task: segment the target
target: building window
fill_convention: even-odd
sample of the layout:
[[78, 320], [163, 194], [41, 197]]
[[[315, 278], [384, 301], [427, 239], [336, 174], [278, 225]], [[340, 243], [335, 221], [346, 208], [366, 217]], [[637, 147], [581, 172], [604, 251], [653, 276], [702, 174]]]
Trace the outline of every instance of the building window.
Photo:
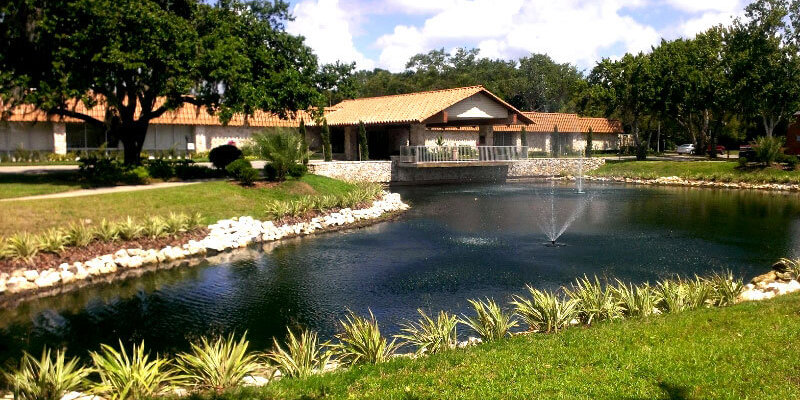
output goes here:
[[494, 132], [494, 137], [493, 141], [495, 146], [514, 146], [513, 136], [513, 132]]
[[117, 148], [117, 142], [110, 139], [105, 129], [91, 124], [81, 123], [68, 123], [66, 126], [66, 131], [67, 149], [92, 149], [101, 147], [105, 144], [107, 148]]

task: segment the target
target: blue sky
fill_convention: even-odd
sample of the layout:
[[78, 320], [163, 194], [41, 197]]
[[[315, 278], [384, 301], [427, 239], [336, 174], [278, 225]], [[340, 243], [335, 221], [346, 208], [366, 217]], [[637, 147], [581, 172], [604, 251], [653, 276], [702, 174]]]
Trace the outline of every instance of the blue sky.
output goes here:
[[533, 52], [547, 53], [557, 61], [574, 63], [583, 69], [590, 68], [602, 57], [617, 57], [625, 53], [646, 50], [663, 38], [689, 37], [718, 23], [728, 23], [741, 13], [748, 0], [380, 0], [291, 0], [290, 4], [295, 20], [286, 27], [291, 33], [304, 35], [323, 63], [338, 61], [356, 62], [359, 68], [371, 69], [377, 67], [400, 72], [411, 55], [442, 47], [449, 50], [459, 47], [480, 48], [484, 57], [514, 59]]

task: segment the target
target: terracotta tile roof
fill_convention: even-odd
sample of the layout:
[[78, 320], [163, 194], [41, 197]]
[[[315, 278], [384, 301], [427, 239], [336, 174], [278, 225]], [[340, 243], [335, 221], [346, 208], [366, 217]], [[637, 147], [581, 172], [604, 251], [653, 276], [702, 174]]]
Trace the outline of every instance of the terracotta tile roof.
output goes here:
[[534, 132], [539, 133], [552, 132], [554, 127], [557, 126], [559, 132], [580, 132], [581, 127], [580, 120], [577, 114], [558, 113], [522, 112], [536, 124], [532, 125], [499, 125], [494, 128], [495, 131], [520, 131], [523, 126], [525, 127], [527, 132]]
[[[185, 104], [178, 108], [167, 112], [155, 119], [151, 120], [151, 124], [162, 125], [207, 125], [218, 126], [223, 125], [215, 115], [210, 114], [206, 108], [189, 104]], [[246, 117], [241, 114], [234, 115], [228, 124], [230, 126], [275, 127], [298, 127], [301, 119], [305, 120], [310, 125], [312, 120], [309, 113], [304, 111], [298, 111], [294, 116], [284, 119], [277, 115], [260, 111], [255, 111], [254, 115]], [[30, 105], [24, 105], [13, 108], [6, 120], [10, 122], [83, 122], [81, 120], [74, 118], [48, 114]], [[88, 110], [83, 103], [73, 101], [67, 104], [73, 111], [88, 115], [97, 119], [104, 120], [105, 107], [102, 103]]]
[[580, 118], [582, 132], [588, 132], [590, 126], [594, 133], [624, 133], [624, 130], [620, 121], [606, 118]]
[[467, 87], [387, 96], [346, 100], [332, 107], [330, 112], [326, 116], [328, 124], [332, 126], [353, 125], [361, 121], [367, 124], [393, 124], [420, 123], [453, 105], [478, 93], [483, 93], [500, 103], [514, 113], [523, 121], [528, 120], [522, 113], [481, 86]]

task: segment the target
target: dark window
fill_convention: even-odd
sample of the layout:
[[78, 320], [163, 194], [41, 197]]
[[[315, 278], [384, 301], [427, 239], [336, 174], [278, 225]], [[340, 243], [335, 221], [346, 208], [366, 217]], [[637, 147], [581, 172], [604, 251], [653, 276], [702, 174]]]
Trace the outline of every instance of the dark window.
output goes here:
[[513, 139], [513, 132], [494, 132], [493, 137], [494, 146], [514, 146]]
[[116, 147], [117, 142], [108, 137], [105, 129], [94, 125], [82, 123], [70, 123], [66, 125], [67, 149], [94, 148], [100, 147], [105, 143], [107, 147], [112, 148]]

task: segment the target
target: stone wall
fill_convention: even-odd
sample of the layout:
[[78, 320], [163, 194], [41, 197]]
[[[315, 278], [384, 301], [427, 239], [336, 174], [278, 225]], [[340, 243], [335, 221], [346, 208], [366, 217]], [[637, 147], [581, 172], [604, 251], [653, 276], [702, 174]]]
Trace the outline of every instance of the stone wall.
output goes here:
[[[396, 161], [336, 161], [330, 162], [312, 161], [309, 165], [309, 171], [315, 174], [348, 181], [418, 183], [481, 181], [503, 181], [510, 178], [543, 177], [569, 175], [575, 175], [580, 168], [581, 159], [548, 159], [523, 160], [488, 166], [472, 166], [465, 162], [461, 166], [433, 167], [419, 167], [404, 165]], [[584, 172], [595, 169], [604, 164], [605, 160], [601, 158], [590, 158], [582, 160]]]
[[347, 181], [362, 182], [388, 182], [392, 181], [392, 161], [335, 161], [329, 162], [311, 161], [308, 166], [310, 173]]

